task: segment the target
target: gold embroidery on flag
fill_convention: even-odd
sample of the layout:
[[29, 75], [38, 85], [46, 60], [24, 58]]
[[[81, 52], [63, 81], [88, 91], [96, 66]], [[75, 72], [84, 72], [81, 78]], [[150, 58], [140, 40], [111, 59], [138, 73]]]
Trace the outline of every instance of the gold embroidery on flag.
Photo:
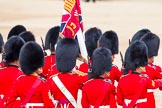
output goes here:
[[74, 0], [65, 0], [64, 9], [68, 11], [70, 14], [74, 6], [76, 1]]

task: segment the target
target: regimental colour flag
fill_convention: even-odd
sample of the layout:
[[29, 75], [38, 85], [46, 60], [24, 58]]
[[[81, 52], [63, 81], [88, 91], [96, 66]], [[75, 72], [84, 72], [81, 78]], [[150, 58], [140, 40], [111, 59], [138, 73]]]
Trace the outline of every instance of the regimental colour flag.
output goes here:
[[60, 32], [62, 36], [75, 39], [76, 37], [78, 40], [78, 41], [80, 48], [81, 54], [86, 60], [87, 58], [87, 51], [85, 45], [84, 37], [83, 32], [83, 23], [81, 14], [80, 1], [81, 0], [65, 0], [63, 13], [62, 18]]

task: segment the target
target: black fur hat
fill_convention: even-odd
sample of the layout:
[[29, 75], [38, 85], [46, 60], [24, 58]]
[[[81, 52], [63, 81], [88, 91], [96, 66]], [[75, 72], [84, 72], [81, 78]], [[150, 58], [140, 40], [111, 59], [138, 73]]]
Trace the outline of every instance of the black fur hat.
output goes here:
[[137, 31], [132, 38], [131, 42], [133, 42], [137, 40], [141, 40], [139, 39], [147, 33], [152, 32], [148, 29], [142, 29], [138, 31]]
[[125, 55], [125, 69], [128, 70], [134, 70], [138, 67], [142, 66], [146, 66], [148, 63], [148, 51], [147, 47], [144, 42], [140, 41], [134, 41], [134, 42], [130, 44], [130, 45], [127, 49]]
[[111, 57], [112, 55], [110, 50], [106, 48], [102, 47], [98, 48], [94, 51], [94, 52], [92, 56], [92, 77], [95, 78], [93, 77], [98, 77], [107, 71], [110, 71], [112, 67], [112, 59]]
[[148, 56], [149, 58], [155, 56], [159, 55], [158, 54], [159, 47], [160, 43], [160, 39], [156, 34], [150, 33], [148, 33], [144, 35], [141, 39], [141, 40], [145, 42], [145, 43], [148, 48]]
[[25, 42], [21, 37], [15, 36], [11, 36], [13, 37], [10, 37], [7, 41], [4, 46], [5, 54], [5, 59], [4, 57], [5, 61], [5, 62], [9, 63], [14, 61], [17, 60], [18, 60], [20, 51], [22, 47], [25, 43]]
[[63, 72], [68, 72], [72, 70], [76, 65], [76, 60], [79, 53], [79, 47], [77, 42], [73, 39], [68, 38], [64, 38], [60, 40], [57, 45], [56, 50], [56, 66], [58, 70], [58, 71]]
[[107, 31], [100, 37], [99, 42], [99, 47], [105, 47], [111, 50], [112, 54], [112, 55], [117, 54], [118, 54], [118, 49], [119, 51], [118, 47], [119, 48], [118, 36], [117, 35], [114, 31]]
[[44, 56], [43, 51], [40, 45], [35, 42], [31, 41], [30, 41], [26, 43], [22, 48], [20, 52], [19, 63], [20, 61], [20, 67], [24, 73], [24, 74], [29, 75], [31, 74], [39, 68], [43, 66], [44, 64]]
[[51, 28], [50, 28], [46, 35], [45, 42], [45, 49], [50, 49], [50, 44], [52, 49], [54, 48], [56, 43], [59, 36], [59, 34], [60, 26], [56, 26]]
[[0, 32], [0, 53], [2, 53], [2, 49], [4, 48], [2, 48], [4, 44], [3, 38]]
[[25, 42], [32, 41], [36, 42], [35, 41], [35, 37], [33, 33], [29, 31], [25, 31], [21, 33], [17, 36], [19, 36], [24, 39]]
[[26, 31], [26, 28], [22, 25], [17, 25], [15, 26], [9, 31], [7, 39], [8, 39], [12, 36], [16, 36], [20, 34], [22, 32]]
[[97, 47], [97, 44], [98, 40], [102, 34], [101, 30], [95, 27], [88, 29], [85, 33], [85, 44], [87, 49], [88, 55], [91, 59], [93, 52]]

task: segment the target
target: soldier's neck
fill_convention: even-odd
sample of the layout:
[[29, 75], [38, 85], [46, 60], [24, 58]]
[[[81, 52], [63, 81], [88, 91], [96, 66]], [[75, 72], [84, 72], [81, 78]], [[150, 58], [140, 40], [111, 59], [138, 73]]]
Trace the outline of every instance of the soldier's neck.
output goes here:
[[19, 67], [20, 65], [18, 61], [16, 61], [8, 63], [8, 65], [12, 65], [17, 66]]

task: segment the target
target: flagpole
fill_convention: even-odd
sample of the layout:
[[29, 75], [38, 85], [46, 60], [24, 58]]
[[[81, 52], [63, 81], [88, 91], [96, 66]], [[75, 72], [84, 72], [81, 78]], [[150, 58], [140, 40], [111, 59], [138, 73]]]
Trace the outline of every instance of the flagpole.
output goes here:
[[82, 32], [81, 28], [80, 28], [77, 33], [77, 37], [80, 49], [82, 57], [84, 57], [84, 59], [86, 59], [88, 61], [87, 55], [88, 57], [87, 50], [85, 44], [84, 36]]

